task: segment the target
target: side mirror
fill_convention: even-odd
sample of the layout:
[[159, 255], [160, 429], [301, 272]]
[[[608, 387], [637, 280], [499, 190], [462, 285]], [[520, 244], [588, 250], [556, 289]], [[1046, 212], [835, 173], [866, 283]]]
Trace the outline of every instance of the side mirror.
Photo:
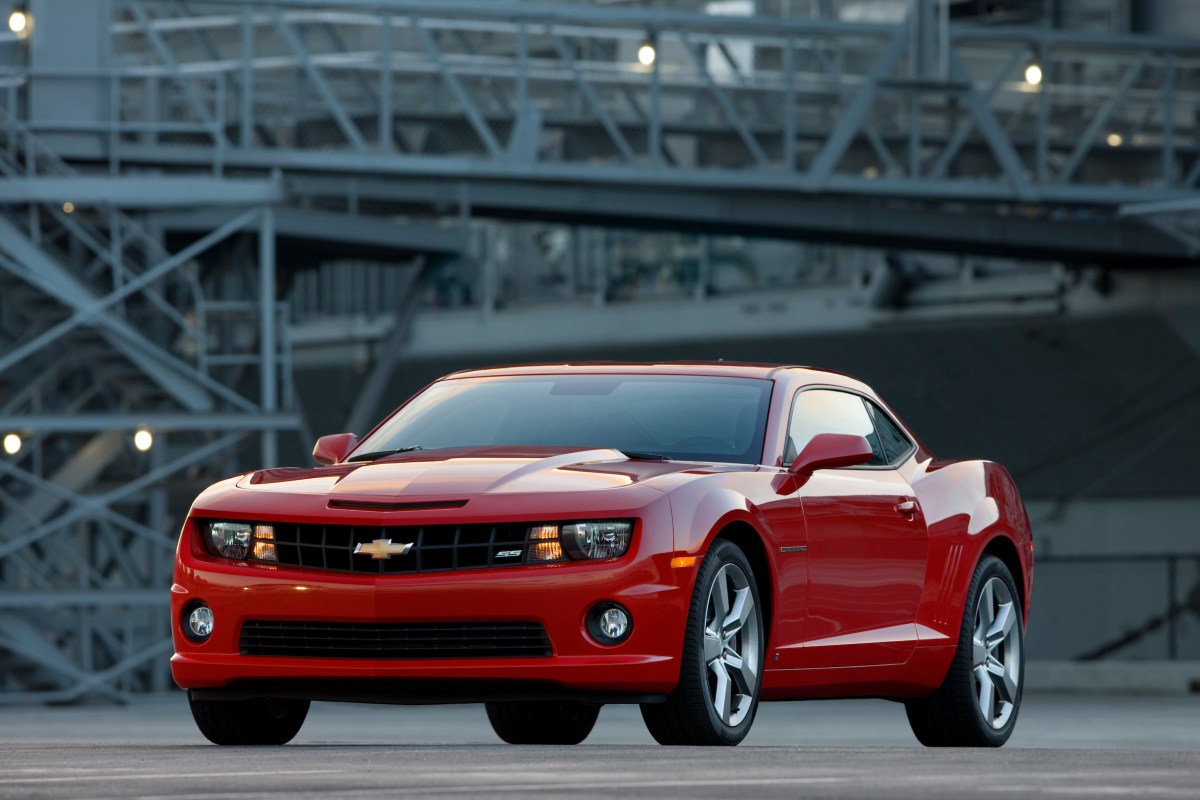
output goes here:
[[358, 443], [358, 437], [352, 433], [339, 433], [320, 437], [316, 443], [312, 454], [315, 461], [320, 465], [327, 465], [341, 462], [345, 459]]
[[852, 466], [865, 463], [873, 457], [872, 447], [863, 436], [827, 433], [814, 436], [792, 463], [788, 471], [795, 475], [809, 476], [816, 470]]

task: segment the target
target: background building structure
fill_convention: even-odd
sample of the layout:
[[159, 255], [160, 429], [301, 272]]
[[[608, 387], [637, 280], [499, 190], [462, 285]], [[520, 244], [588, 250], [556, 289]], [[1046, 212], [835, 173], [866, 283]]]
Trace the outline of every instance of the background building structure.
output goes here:
[[870, 381], [940, 457], [991, 457], [1011, 468], [1031, 509], [1039, 555], [1029, 657], [1042, 660], [1200, 660], [1200, 477], [1191, 454], [1200, 448], [1200, 14], [1184, 0], [961, 1], [759, 0], [540, 3], [511, 0], [36, 0], [12, 5], [0, 43], [0, 636], [0, 703], [112, 698], [168, 688], [170, 563], [179, 525], [195, 492], [217, 478], [253, 467], [305, 463], [316, 435], [367, 427], [427, 381], [456, 368], [528, 360], [722, 358], [820, 365]]

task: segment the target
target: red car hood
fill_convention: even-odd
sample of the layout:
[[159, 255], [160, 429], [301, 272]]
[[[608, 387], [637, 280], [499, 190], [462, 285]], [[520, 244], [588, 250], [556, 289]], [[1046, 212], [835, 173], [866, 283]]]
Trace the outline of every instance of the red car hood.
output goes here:
[[499, 448], [491, 447], [398, 454], [375, 462], [342, 464], [310, 469], [290, 468], [263, 470], [243, 476], [236, 484], [242, 490], [327, 495], [333, 500], [394, 500], [398, 498], [427, 499], [465, 499], [482, 494], [567, 492], [619, 488], [641, 483], [653, 486], [654, 478], [687, 471], [702, 473], [712, 471], [712, 466], [698, 463], [633, 460], [613, 449], [534, 448]]

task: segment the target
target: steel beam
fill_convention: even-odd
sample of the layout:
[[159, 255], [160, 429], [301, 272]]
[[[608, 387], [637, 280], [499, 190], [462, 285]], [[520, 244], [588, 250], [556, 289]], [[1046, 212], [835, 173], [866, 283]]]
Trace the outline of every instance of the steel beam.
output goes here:
[[73, 175], [60, 177], [12, 178], [0, 182], [0, 204], [31, 203], [52, 203], [58, 205], [68, 202], [80, 209], [97, 206], [131, 209], [160, 208], [193, 208], [210, 205], [245, 206], [279, 203], [285, 198], [283, 188], [276, 180], [217, 178], [197, 175], [181, 176], [144, 175], [134, 176], [111, 175], [99, 176]]
[[300, 423], [297, 414], [289, 412], [263, 413], [238, 412], [222, 413], [177, 413], [145, 412], [125, 413], [119, 412], [58, 414], [44, 413], [17, 414], [11, 413], [0, 414], [0, 431], [27, 431], [35, 433], [84, 433], [111, 430], [131, 432], [144, 427], [152, 431], [194, 431], [199, 432], [283, 430], [294, 429]]

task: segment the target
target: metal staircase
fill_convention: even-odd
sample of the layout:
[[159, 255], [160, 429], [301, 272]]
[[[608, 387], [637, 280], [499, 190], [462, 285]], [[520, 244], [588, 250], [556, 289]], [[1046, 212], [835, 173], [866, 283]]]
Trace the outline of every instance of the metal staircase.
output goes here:
[[[248, 433], [263, 431], [264, 457], [273, 458], [276, 432], [297, 428], [290, 395], [290, 363], [281, 330], [286, 314], [271, 294], [222, 296], [219, 282], [206, 286], [194, 261], [212, 244], [241, 229], [217, 230], [172, 253], [140, 222], [117, 205], [46, 198], [42, 180], [68, 185], [82, 177], [18, 120], [0, 114], [0, 175], [27, 188], [27, 201], [0, 204], [0, 432], [22, 436], [21, 451], [0, 461], [0, 703], [74, 699], [94, 695], [120, 700], [137, 691], [166, 688], [165, 656], [170, 650], [166, 600], [179, 515], [189, 495], [228, 465]], [[137, 452], [129, 438], [138, 427], [150, 430], [156, 439], [150, 452]], [[248, 212], [263, 220], [269, 210]], [[271, 262], [261, 272], [273, 278]]]
[[[278, 435], [298, 430], [283, 285], [308, 286], [322, 261], [421, 266], [412, 291], [362, 339], [433, 360], [477, 340], [506, 352], [543, 339], [548, 317], [574, 331], [593, 316], [632, 338], [646, 338], [644, 312], [602, 307], [624, 289], [609, 282], [605, 228], [656, 228], [695, 238], [730, 235], [1040, 260], [1047, 269], [990, 275], [967, 266], [923, 283], [888, 265], [813, 273], [787, 298], [769, 284], [711, 299], [708, 254], [678, 287], [695, 303], [670, 303], [676, 327], [736, 335], [839, 329], [994, 313], [1002, 306], [1049, 317], [1071, 303], [1084, 311], [1107, 303], [1105, 269], [1192, 265], [1200, 251], [1194, 194], [1200, 181], [1200, 57], [1192, 40], [951, 24], [939, 37], [923, 18], [884, 25], [816, 18], [727, 17], [615, 4], [552, 4], [494, 0], [97, 0], [82, 5], [101, 25], [60, 25], [59, 61], [41, 62], [54, 43], [29, 48], [0, 32], [6, 59], [0, 67], [0, 432], [22, 436], [21, 452], [0, 458], [0, 703], [108, 697], [167, 686], [166, 594], [176, 525], [198, 486], [247, 464], [277, 464]], [[513, 221], [563, 224], [583, 233], [577, 261], [590, 271], [574, 290], [583, 312], [554, 301], [514, 324], [519, 308], [501, 308], [489, 245], [477, 250], [477, 309], [410, 322], [434, 266], [462, 255], [468, 234], [490, 234]], [[380, 359], [351, 417], [367, 419], [387, 388], [390, 364]], [[73, 63], [68, 36], [97, 36], [97, 61]], [[143, 426], [155, 434], [149, 453], [132, 448], [129, 435]], [[277, 275], [277, 242], [292, 248]], [[654, 47], [652, 64], [638, 60], [643, 45]], [[317, 289], [311, 308], [330, 307]]]

